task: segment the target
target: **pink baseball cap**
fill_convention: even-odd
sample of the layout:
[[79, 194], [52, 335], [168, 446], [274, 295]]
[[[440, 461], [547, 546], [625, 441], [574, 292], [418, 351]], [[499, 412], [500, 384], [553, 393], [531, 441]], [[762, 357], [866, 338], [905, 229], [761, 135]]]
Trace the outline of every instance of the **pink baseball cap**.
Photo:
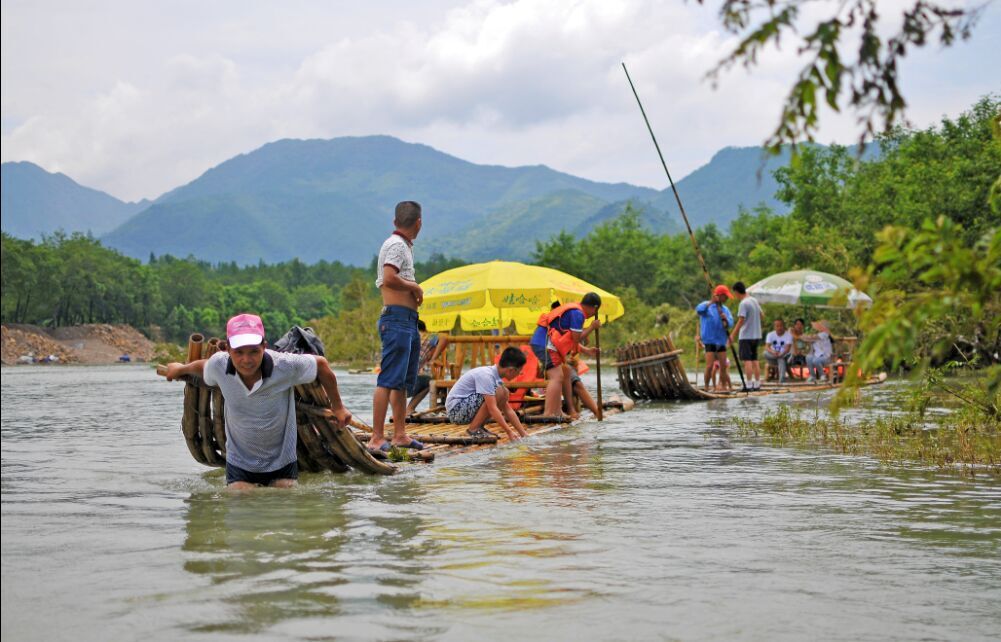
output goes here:
[[233, 349], [247, 346], [260, 344], [265, 338], [265, 331], [262, 321], [259, 316], [251, 314], [240, 314], [228, 320], [226, 329], [228, 345]]

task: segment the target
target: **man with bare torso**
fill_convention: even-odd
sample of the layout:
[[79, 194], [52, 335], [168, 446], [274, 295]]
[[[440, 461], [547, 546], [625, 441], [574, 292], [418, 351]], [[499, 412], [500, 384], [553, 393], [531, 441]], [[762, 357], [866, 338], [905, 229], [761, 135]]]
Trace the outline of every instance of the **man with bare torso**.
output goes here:
[[[377, 325], [382, 343], [381, 368], [373, 401], [373, 432], [368, 445], [371, 449], [388, 450], [392, 446], [421, 450], [425, 445], [407, 436], [405, 420], [406, 415], [407, 391], [415, 386], [420, 356], [421, 341], [419, 333], [417, 308], [423, 302], [423, 290], [416, 281], [412, 245], [420, 231], [422, 223], [421, 205], [413, 201], [403, 201], [396, 205], [394, 222], [395, 230], [383, 244], [378, 257], [376, 285], [380, 290], [383, 302], [383, 309]], [[391, 443], [385, 439], [384, 429], [387, 410], [391, 405], [393, 412], [393, 437]]]

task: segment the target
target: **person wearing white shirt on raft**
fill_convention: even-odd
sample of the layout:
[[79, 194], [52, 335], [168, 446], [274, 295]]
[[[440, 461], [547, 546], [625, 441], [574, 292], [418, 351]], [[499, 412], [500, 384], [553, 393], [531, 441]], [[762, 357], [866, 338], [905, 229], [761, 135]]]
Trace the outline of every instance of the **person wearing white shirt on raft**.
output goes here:
[[[829, 329], [825, 320], [817, 320], [810, 325], [818, 332], [814, 335], [806, 335], [802, 338], [811, 344], [811, 352], [806, 358], [809, 375], [807, 382], [812, 383], [825, 379], [824, 368], [832, 362], [833, 354], [833, 345]], [[827, 378], [828, 383], [833, 382], [833, 369], [830, 369]]]
[[768, 333], [765, 343], [765, 350], [764, 354], [766, 361], [769, 365], [776, 366], [778, 370], [778, 379], [780, 384], [785, 382], [787, 370], [787, 363], [793, 347], [794, 337], [785, 327], [784, 320], [780, 318], [774, 321], [774, 330]]

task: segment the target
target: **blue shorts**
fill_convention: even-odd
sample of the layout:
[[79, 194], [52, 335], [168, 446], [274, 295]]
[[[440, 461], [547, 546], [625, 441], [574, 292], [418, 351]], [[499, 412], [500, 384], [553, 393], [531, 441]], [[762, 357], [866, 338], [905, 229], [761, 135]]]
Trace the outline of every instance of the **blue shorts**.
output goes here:
[[420, 355], [421, 341], [417, 324], [418, 311], [402, 306], [384, 306], [377, 325], [382, 343], [381, 369], [377, 379], [377, 386], [388, 389], [407, 390], [413, 388], [416, 382]]
[[265, 486], [269, 485], [273, 481], [279, 479], [298, 479], [298, 474], [297, 461], [294, 461], [287, 465], [277, 470], [269, 472], [258, 472], [248, 471], [232, 464], [227, 461], [226, 466], [226, 481], [227, 485], [235, 482], [245, 482]]

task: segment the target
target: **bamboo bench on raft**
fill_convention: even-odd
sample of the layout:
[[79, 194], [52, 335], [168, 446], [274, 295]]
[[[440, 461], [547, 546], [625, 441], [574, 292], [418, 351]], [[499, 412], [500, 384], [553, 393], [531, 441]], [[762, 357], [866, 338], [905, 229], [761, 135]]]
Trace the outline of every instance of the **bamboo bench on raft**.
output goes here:
[[[455, 384], [460, 376], [468, 356], [469, 368], [494, 364], [504, 348], [511, 346], [520, 347], [529, 345], [532, 336], [520, 335], [453, 335], [441, 334], [439, 340], [446, 344], [437, 357], [430, 365], [431, 377], [429, 394], [432, 408], [443, 406], [448, 392]], [[545, 389], [548, 382], [537, 368], [534, 378], [527, 378], [505, 383], [506, 387], [512, 391], [518, 390]], [[524, 403], [529, 404], [542, 401], [539, 399], [526, 397]], [[537, 361], [532, 354], [529, 362], [537, 365]]]

